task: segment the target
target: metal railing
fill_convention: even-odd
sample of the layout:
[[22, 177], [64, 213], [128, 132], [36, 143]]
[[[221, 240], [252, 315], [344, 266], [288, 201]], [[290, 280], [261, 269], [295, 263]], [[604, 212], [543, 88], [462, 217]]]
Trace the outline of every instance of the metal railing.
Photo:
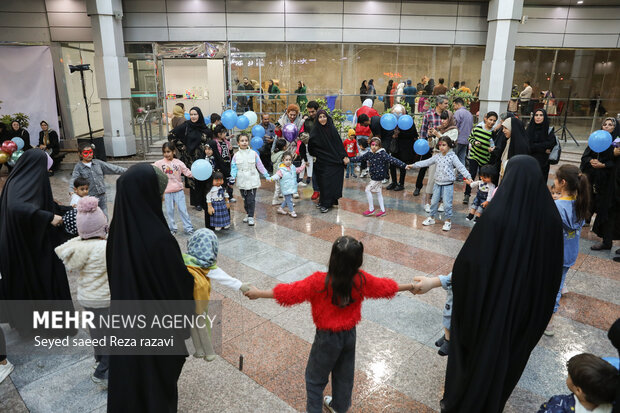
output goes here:
[[136, 127], [139, 128], [139, 135], [144, 158], [145, 160], [150, 146], [153, 142], [153, 123], [156, 122], [159, 129], [158, 136], [162, 136], [163, 132], [163, 124], [162, 117], [163, 109], [161, 107], [138, 113], [132, 122], [135, 134]]

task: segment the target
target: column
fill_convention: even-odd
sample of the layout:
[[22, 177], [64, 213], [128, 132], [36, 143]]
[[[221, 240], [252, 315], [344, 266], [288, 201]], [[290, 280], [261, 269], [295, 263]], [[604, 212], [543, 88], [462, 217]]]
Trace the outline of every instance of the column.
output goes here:
[[95, 55], [95, 68], [97, 75], [97, 88], [101, 103], [104, 131], [104, 138], [106, 154], [110, 156], [127, 156], [136, 154], [136, 141], [131, 124], [132, 114], [130, 100], [130, 85], [128, 65], [128, 60], [125, 56], [122, 21], [122, 7], [121, 0], [86, 0], [88, 14], [91, 18]]
[[514, 54], [518, 29], [522, 16], [523, 0], [490, 0], [488, 14], [488, 27], [485, 59], [482, 64], [481, 77], [480, 104], [480, 116], [490, 111], [494, 111], [498, 113], [505, 112], [510, 98], [514, 74]]

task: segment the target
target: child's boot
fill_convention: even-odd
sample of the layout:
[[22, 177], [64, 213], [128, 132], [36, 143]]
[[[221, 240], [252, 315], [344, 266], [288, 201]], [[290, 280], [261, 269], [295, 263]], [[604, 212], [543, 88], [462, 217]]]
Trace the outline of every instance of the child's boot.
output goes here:
[[445, 340], [444, 338], [444, 341], [438, 351], [438, 354], [441, 356], [445, 356], [449, 355], [449, 348], [450, 344], [449, 340]]

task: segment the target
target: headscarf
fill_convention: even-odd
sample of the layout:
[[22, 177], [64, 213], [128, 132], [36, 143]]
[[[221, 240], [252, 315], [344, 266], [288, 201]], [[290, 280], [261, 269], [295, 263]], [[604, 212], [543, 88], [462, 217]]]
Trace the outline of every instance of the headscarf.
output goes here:
[[610, 117], [604, 118], [601, 124], [601, 129], [606, 121], [610, 121], [614, 124], [614, 129], [611, 134], [613, 139], [620, 137], [620, 124], [616, 118]]
[[165, 190], [168, 184], [168, 180], [169, 180], [168, 176], [159, 168], [154, 165], [152, 165], [156, 173], [158, 182], [158, 185], [160, 196], [164, 196]]
[[539, 111], [543, 113], [544, 118], [542, 123], [538, 124], [535, 122], [533, 116], [526, 130], [526, 134], [530, 145], [534, 143], [539, 142], [546, 140], [549, 134], [549, 124], [550, 122], [547, 113], [544, 109], [538, 109], [534, 112], [534, 116]]
[[184, 117], [184, 109], [177, 105], [176, 104], [173, 108], [173, 117]]
[[370, 98], [366, 99], [365, 99], [362, 105], [363, 106], [371, 108], [373, 107], [373, 103], [372, 99], [368, 99]]
[[[317, 111], [315, 125], [311, 132], [308, 145], [309, 153], [313, 156], [317, 157], [317, 162], [328, 164], [343, 165], [343, 160], [347, 155], [344, 149], [342, 140], [331, 118], [324, 109]], [[321, 114], [327, 116], [327, 121], [326, 125], [321, 125], [318, 119]]]
[[203, 228], [194, 232], [194, 234], [187, 240], [187, 253], [193, 257], [193, 261], [199, 266], [203, 268], [209, 268], [216, 264], [219, 246], [218, 238], [214, 232], [207, 228]]
[[[562, 220], [544, 181], [537, 160], [527, 155], [519, 155], [509, 160], [503, 182], [476, 226], [472, 230], [455, 261], [452, 274], [452, 284], [454, 297], [450, 335], [450, 353], [447, 367], [444, 398], [441, 403], [443, 413], [470, 412], [500, 413], [524, 370], [532, 351], [538, 342], [551, 318], [562, 275], [563, 255]], [[485, 251], [488, 259], [479, 260], [479, 251]]]
[[191, 107], [190, 114], [193, 109], [198, 113], [199, 117], [196, 122], [192, 122], [191, 119], [185, 122], [189, 129], [185, 137], [185, 143], [187, 147], [188, 152], [191, 153], [200, 145], [201, 139], [203, 134], [209, 135], [210, 130], [208, 129], [203, 115], [200, 108], [196, 107]]
[[443, 123], [438, 127], [438, 131], [442, 134], [446, 133], [448, 131], [453, 129], [457, 129], [457, 124], [452, 112], [451, 111], [447, 111], [449, 116], [447, 125], [444, 128]]

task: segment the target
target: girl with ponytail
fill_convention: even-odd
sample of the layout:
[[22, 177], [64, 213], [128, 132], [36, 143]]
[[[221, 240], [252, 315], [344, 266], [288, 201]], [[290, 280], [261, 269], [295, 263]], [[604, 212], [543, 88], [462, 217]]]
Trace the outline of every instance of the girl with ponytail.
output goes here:
[[[557, 312], [567, 272], [571, 266], [575, 263], [579, 250], [579, 242], [581, 229], [588, 213], [590, 198], [589, 186], [587, 177], [575, 166], [564, 164], [556, 171], [554, 182], [555, 190], [560, 192], [560, 197], [554, 201], [562, 218], [563, 227], [564, 249], [564, 257], [562, 279], [559, 291], [558, 292], [554, 309], [554, 314]], [[552, 324], [553, 316], [544, 334], [552, 337], [554, 333]]]

